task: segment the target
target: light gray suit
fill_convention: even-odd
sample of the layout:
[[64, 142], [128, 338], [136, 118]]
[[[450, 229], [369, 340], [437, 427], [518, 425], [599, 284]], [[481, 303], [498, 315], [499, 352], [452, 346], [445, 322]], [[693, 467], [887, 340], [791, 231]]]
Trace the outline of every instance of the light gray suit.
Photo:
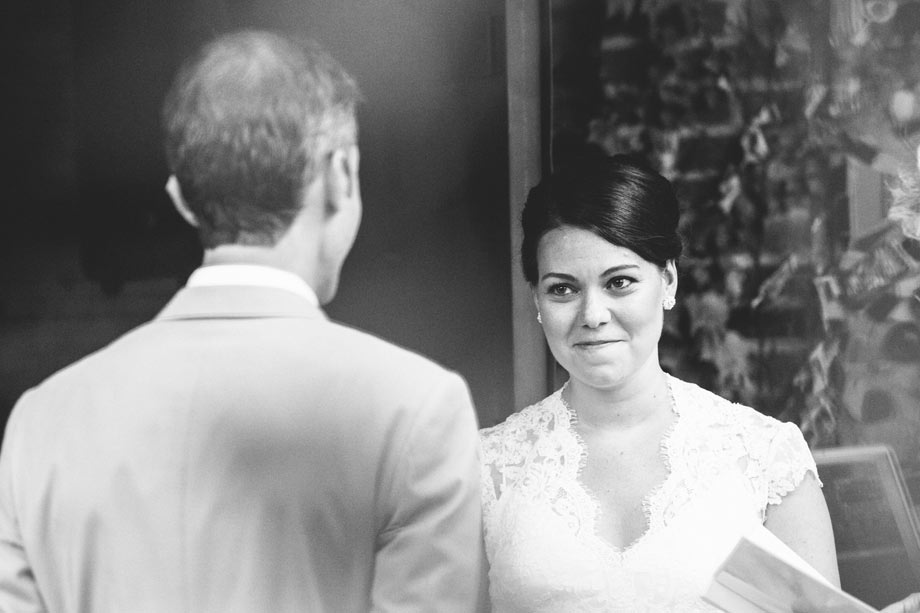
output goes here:
[[57, 374], [23, 396], [8, 423], [0, 459], [0, 610], [7, 612], [233, 612], [472, 611], [475, 605], [480, 573], [481, 547], [476, 422], [464, 380], [419, 356], [333, 322], [301, 296], [277, 288], [221, 286], [183, 288], [156, 319]]

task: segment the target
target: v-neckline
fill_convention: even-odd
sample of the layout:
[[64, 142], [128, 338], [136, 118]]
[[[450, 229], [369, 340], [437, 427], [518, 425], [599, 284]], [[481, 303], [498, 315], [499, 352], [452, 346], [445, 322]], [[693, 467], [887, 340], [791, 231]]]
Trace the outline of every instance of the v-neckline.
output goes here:
[[563, 393], [569, 383], [567, 382], [558, 390], [558, 399], [568, 418], [565, 422], [565, 429], [573, 439], [578, 451], [578, 460], [571, 478], [582, 497], [589, 506], [588, 518], [589, 522], [588, 529], [582, 532], [587, 534], [596, 547], [611, 559], [620, 560], [632, 553], [661, 528], [660, 518], [656, 517], [659, 505], [657, 501], [674, 478], [672, 443], [681, 415], [674, 391], [673, 378], [666, 374], [669, 395], [674, 419], [665, 431], [659, 443], [659, 455], [663, 459], [667, 475], [642, 498], [643, 513], [646, 521], [646, 527], [635, 539], [622, 546], [615, 545], [600, 534], [598, 530], [599, 520], [603, 514], [599, 500], [591, 489], [582, 480], [582, 473], [587, 461], [587, 447], [576, 427], [578, 421], [577, 414], [563, 397]]

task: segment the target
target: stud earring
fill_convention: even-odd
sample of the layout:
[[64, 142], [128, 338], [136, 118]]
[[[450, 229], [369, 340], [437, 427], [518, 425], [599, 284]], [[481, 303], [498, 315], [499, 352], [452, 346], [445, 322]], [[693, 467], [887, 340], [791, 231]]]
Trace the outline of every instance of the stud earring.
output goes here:
[[668, 295], [663, 298], [662, 303], [664, 310], [670, 310], [675, 306], [676, 302], [675, 297]]
[[538, 312], [536, 318], [537, 322], [541, 324], [543, 323], [542, 321], [542, 317], [540, 312]]

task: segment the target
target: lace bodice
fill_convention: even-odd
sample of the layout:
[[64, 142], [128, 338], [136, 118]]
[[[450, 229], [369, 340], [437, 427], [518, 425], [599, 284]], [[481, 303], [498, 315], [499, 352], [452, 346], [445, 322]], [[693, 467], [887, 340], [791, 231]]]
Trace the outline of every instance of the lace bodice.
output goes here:
[[486, 548], [490, 566], [490, 595], [494, 613], [579, 612], [716, 611], [700, 599], [717, 565], [741, 534], [757, 522], [763, 522], [768, 504], [777, 504], [798, 485], [808, 470], [817, 475], [814, 461], [798, 428], [729, 402], [690, 383], [669, 378], [677, 418], [660, 445], [668, 473], [666, 480], [645, 499], [648, 530], [627, 548], [616, 548], [597, 536], [598, 504], [578, 479], [586, 451], [573, 426], [575, 417], [563, 401], [560, 391], [510, 417], [502, 424], [481, 431], [482, 487]]

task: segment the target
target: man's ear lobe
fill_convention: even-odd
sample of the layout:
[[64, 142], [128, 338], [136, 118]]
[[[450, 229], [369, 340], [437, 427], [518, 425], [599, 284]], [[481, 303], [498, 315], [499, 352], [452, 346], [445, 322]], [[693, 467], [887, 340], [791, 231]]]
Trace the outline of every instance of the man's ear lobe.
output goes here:
[[197, 218], [188, 207], [186, 202], [182, 194], [180, 185], [175, 175], [170, 175], [164, 188], [172, 201], [173, 205], [177, 211], [183, 218], [188, 223], [192, 226], [197, 228], [199, 224]]
[[337, 210], [346, 203], [354, 200], [359, 195], [358, 171], [359, 155], [357, 146], [352, 145], [347, 147], [337, 148], [331, 152], [326, 169], [326, 196], [327, 206]]
[[350, 145], [347, 150], [347, 156], [349, 167], [349, 173], [350, 183], [349, 187], [350, 193], [350, 197], [354, 198], [359, 196], [360, 192], [359, 174], [360, 154], [359, 149], [357, 145]]

